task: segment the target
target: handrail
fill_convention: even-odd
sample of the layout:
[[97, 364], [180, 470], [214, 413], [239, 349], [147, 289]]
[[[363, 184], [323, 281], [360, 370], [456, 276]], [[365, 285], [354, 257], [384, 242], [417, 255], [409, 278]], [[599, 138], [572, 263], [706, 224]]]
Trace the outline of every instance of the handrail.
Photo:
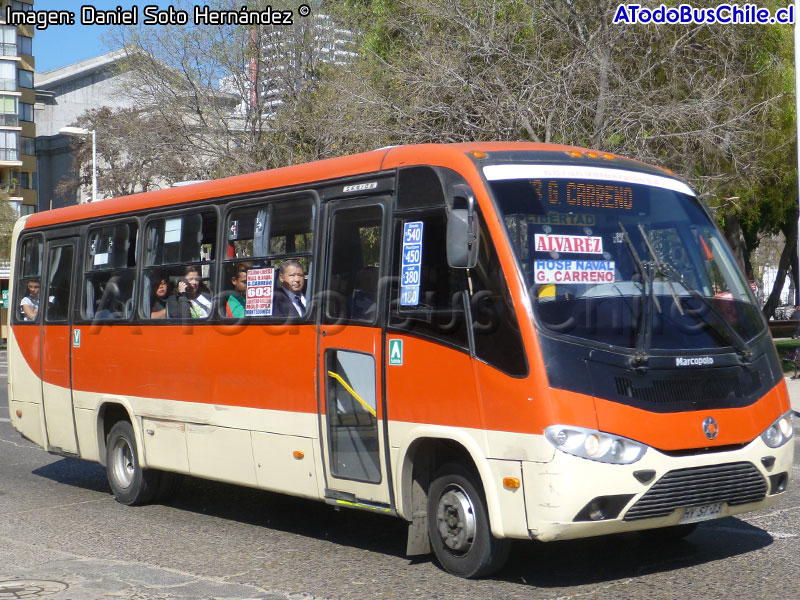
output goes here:
[[361, 405], [366, 410], [375, 418], [377, 418], [376, 411], [365, 402], [356, 392], [350, 385], [346, 383], [342, 377], [336, 373], [332, 371], [328, 371], [327, 374], [339, 382]]

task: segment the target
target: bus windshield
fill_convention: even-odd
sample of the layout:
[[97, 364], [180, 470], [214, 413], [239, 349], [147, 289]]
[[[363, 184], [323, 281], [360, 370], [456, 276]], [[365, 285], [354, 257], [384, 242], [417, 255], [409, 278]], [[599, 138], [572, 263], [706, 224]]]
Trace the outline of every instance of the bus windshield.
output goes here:
[[524, 275], [539, 329], [605, 345], [644, 350], [703, 350], [732, 347], [746, 355], [746, 343], [766, 327], [749, 287], [720, 232], [685, 184], [671, 178], [609, 168], [503, 164], [486, 166], [484, 171]]

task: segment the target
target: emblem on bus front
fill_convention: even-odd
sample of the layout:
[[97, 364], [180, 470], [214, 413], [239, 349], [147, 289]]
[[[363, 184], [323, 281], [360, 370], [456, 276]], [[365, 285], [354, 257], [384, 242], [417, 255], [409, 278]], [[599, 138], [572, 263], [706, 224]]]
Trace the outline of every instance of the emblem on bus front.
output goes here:
[[717, 436], [718, 432], [718, 425], [714, 418], [709, 417], [704, 420], [702, 425], [704, 434], [709, 440], [713, 440]]

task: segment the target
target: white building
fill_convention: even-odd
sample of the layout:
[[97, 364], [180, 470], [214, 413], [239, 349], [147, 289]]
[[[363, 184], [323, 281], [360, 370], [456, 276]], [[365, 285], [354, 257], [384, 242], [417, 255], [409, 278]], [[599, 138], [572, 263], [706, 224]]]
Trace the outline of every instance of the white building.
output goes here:
[[308, 17], [296, 19], [293, 26], [266, 26], [250, 32], [260, 37], [260, 55], [258, 59], [253, 58], [248, 66], [240, 73], [231, 74], [220, 81], [220, 91], [235, 94], [242, 99], [237, 109], [238, 115], [245, 117], [254, 109], [259, 110], [262, 116], [271, 116], [287, 96], [298, 95], [311, 85], [322, 67], [332, 65], [345, 66], [356, 56], [352, 32], [337, 26], [329, 16], [320, 12], [316, 12]]
[[39, 174], [39, 211], [78, 203], [91, 198], [91, 189], [80, 188], [77, 197], [62, 197], [54, 191], [64, 179], [74, 178], [73, 155], [70, 149], [71, 138], [58, 132], [63, 127], [73, 125], [79, 116], [87, 111], [104, 107], [115, 108], [128, 108], [133, 104], [121, 93], [129, 82], [125, 72], [125, 50], [116, 50], [111, 52], [50, 71], [35, 74], [36, 96], [35, 112], [37, 124], [36, 151]]

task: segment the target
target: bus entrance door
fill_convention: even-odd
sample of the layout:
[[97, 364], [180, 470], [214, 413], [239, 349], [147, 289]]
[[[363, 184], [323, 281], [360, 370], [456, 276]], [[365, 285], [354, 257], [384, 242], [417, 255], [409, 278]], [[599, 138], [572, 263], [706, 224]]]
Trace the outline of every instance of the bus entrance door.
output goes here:
[[386, 204], [378, 199], [332, 201], [327, 204], [323, 219], [326, 224], [324, 274], [319, 341], [319, 417], [326, 476], [325, 495], [329, 502], [387, 512], [391, 511], [390, 480], [386, 467], [385, 406], [383, 396], [381, 350], [381, 293], [378, 284], [385, 260]]
[[40, 304], [44, 306], [44, 319], [42, 329], [42, 391], [48, 450], [71, 454], [78, 454], [72, 393], [71, 360], [73, 330], [70, 321], [76, 239], [51, 240], [47, 246], [46, 284], [43, 288]]

